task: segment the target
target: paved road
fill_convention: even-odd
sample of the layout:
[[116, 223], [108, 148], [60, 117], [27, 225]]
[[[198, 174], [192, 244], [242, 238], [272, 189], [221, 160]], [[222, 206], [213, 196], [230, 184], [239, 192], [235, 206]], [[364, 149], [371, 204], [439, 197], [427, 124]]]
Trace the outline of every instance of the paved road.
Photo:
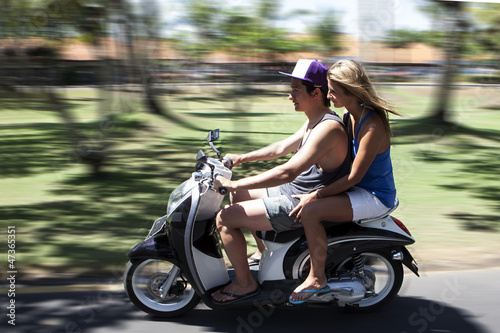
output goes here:
[[[495, 333], [500, 331], [500, 317], [498, 313], [500, 302], [500, 268], [491, 270], [433, 273], [423, 274], [421, 278], [414, 277], [408, 270], [400, 295], [389, 306], [378, 312], [363, 315], [346, 313], [327, 307], [301, 308], [276, 308], [265, 312], [261, 310], [235, 311], [215, 311], [201, 305], [183, 317], [171, 320], [158, 320], [144, 314], [131, 304], [119, 284], [94, 286], [93, 291], [64, 291], [72, 288], [38, 288], [27, 294], [16, 295], [16, 329], [7, 324], [8, 317], [2, 314], [0, 326], [0, 332], [31, 333], [58, 333], [69, 332], [88, 333], [173, 332], [177, 333], [198, 332], [235, 332], [239, 333], [270, 332], [322, 332], [431, 333]], [[73, 290], [88, 289], [88, 286], [73, 286]]]

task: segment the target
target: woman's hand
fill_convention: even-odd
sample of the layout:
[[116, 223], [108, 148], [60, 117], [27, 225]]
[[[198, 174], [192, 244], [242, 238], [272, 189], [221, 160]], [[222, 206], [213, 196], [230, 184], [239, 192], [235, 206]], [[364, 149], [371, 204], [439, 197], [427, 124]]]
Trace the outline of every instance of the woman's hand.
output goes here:
[[298, 222], [302, 223], [301, 219], [301, 215], [303, 207], [308, 203], [317, 199], [316, 191], [310, 193], [301, 195], [294, 195], [291, 197], [300, 199], [300, 201], [294, 209], [290, 212], [289, 216], [291, 216], [296, 213], [297, 214], [294, 221], [297, 223]]

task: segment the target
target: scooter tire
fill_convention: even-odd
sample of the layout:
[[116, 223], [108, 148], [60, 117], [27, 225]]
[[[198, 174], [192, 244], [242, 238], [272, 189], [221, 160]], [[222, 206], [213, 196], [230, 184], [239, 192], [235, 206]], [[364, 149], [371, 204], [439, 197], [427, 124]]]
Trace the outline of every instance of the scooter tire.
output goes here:
[[178, 272], [166, 295], [162, 297], [160, 288], [170, 276], [169, 274], [176, 268], [175, 264], [165, 260], [155, 259], [141, 259], [128, 262], [124, 277], [124, 288], [131, 302], [141, 310], [156, 317], [170, 318], [180, 316], [188, 312], [198, 305], [201, 299], [194, 289], [190, 287], [182, 277], [182, 272]]
[[373, 252], [361, 253], [360, 256], [375, 256], [382, 260], [387, 267], [389, 273], [389, 284], [376, 296], [372, 296], [372, 298], [367, 298], [353, 304], [346, 304], [343, 310], [347, 312], [356, 313], [365, 313], [375, 311], [392, 301], [394, 297], [398, 294], [403, 282], [404, 274], [402, 264], [400, 261], [393, 260], [386, 252]]

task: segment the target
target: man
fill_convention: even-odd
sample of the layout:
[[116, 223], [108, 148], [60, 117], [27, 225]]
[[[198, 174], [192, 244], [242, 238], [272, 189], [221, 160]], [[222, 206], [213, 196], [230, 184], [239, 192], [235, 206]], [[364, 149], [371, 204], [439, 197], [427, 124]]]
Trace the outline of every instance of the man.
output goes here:
[[219, 177], [215, 184], [217, 188], [223, 186], [232, 191], [231, 204], [223, 208], [216, 217], [217, 226], [227, 255], [233, 266], [235, 274], [234, 281], [220, 290], [212, 294], [214, 301], [222, 303], [231, 302], [258, 294], [258, 285], [251, 275], [247, 259], [246, 241], [241, 229], [247, 229], [251, 231], [263, 231], [274, 230], [278, 232], [300, 228], [301, 224], [294, 221], [295, 217], [288, 215], [299, 202], [293, 195], [309, 193], [325, 186], [342, 177], [349, 172], [350, 163], [347, 134], [341, 119], [329, 109], [327, 74], [327, 68], [317, 61], [301, 59], [297, 63], [292, 74], [280, 73], [291, 77], [291, 90], [289, 98], [294, 104], [295, 111], [304, 113], [308, 121], [292, 136], [261, 149], [241, 155], [231, 154], [225, 155], [233, 160], [234, 167], [244, 162], [275, 159], [296, 152], [286, 163], [255, 176], [232, 181]]

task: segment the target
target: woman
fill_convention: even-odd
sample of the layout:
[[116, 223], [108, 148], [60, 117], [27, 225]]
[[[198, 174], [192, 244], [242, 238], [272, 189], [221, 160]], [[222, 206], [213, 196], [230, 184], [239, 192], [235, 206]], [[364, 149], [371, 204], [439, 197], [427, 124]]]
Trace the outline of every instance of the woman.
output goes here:
[[320, 291], [328, 290], [327, 279], [324, 271], [327, 251], [327, 235], [320, 221], [338, 222], [355, 221], [380, 215], [394, 207], [396, 193], [390, 156], [390, 130], [388, 118], [388, 112], [398, 115], [384, 100], [378, 97], [366, 72], [357, 62], [349, 60], [340, 60], [328, 70], [328, 97], [336, 108], [345, 107], [344, 118], [352, 142], [353, 162], [350, 173], [327, 186], [309, 194], [296, 196], [301, 201], [289, 215], [297, 214], [297, 221], [302, 222], [308, 242], [311, 259], [311, 269], [307, 279], [290, 295], [290, 301], [295, 304], [300, 304]]

